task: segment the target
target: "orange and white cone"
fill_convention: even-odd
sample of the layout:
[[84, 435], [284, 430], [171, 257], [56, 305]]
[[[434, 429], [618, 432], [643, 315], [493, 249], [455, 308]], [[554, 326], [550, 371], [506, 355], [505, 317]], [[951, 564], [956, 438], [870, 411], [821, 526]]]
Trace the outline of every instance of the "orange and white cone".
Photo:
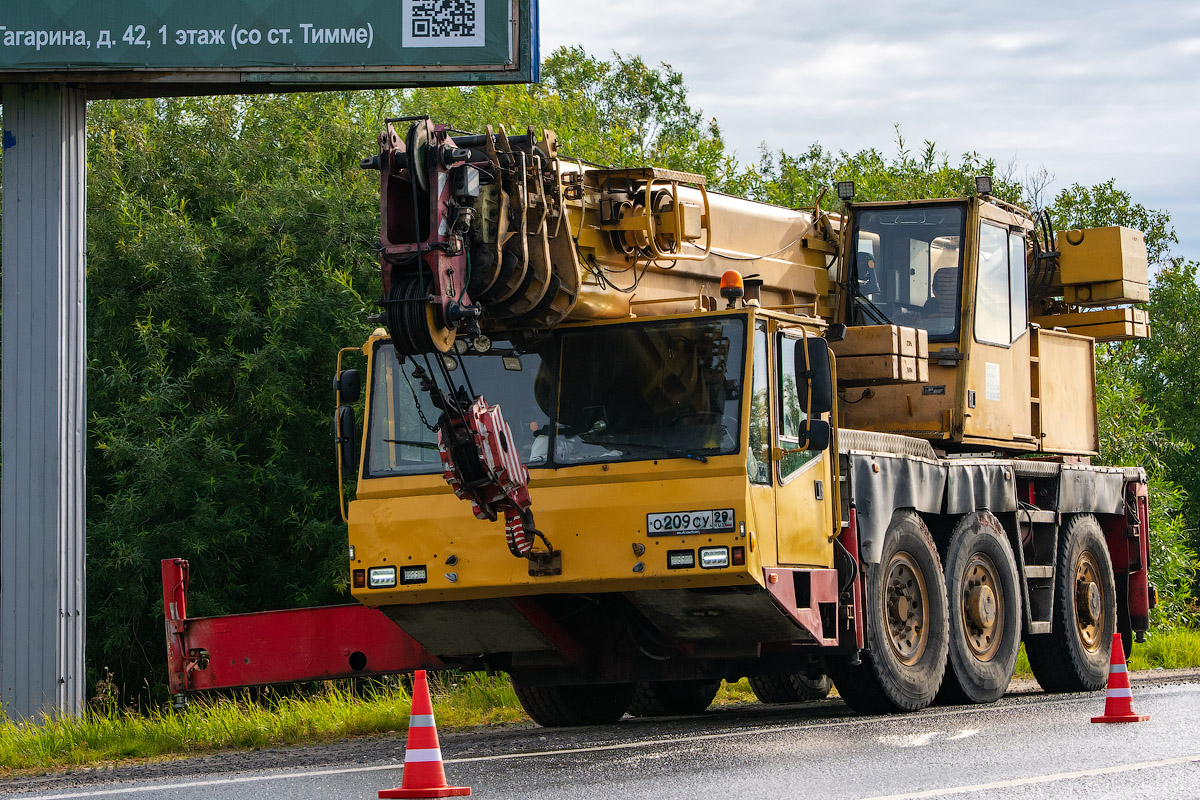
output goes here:
[[1147, 720], [1151, 717], [1147, 714], [1136, 714], [1133, 710], [1131, 689], [1121, 636], [1114, 632], [1104, 714], [1090, 719], [1094, 723], [1137, 722]]
[[417, 670], [414, 674], [411, 714], [406, 747], [401, 787], [379, 790], [378, 798], [435, 798], [471, 795], [470, 787], [447, 786], [425, 670]]

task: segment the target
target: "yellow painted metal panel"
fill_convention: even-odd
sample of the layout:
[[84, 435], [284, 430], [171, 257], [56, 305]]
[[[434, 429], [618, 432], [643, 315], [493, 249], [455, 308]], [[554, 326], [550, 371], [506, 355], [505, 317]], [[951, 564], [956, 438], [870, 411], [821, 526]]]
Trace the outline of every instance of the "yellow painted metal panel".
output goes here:
[[866, 355], [862, 356], [847, 356], [839, 359], [838, 380], [842, 387], [869, 386], [881, 384], [917, 382], [928, 377], [928, 362], [924, 359], [895, 355]]
[[[454, 496], [444, 481], [440, 490], [421, 494], [412, 492], [421, 481], [411, 478], [401, 479], [405, 496], [356, 501], [351, 504], [349, 534], [356, 556], [356, 567], [426, 565], [429, 583], [385, 589], [355, 589], [356, 600], [371, 605], [512, 596], [553, 592], [619, 591], [746, 583], [757, 579], [747, 568], [667, 570], [666, 550], [714, 545], [747, 545], [739, 525], [747, 519], [747, 484], [744, 455], [711, 458], [708, 463], [667, 461], [612, 465], [609, 471], [584, 467], [556, 470], [557, 480], [534, 480], [531, 491], [537, 526], [562, 553], [562, 575], [531, 577], [526, 559], [514, 557], [507, 549], [502, 522], [477, 521], [470, 513], [470, 505]], [[736, 521], [733, 532], [677, 536], [649, 536], [647, 530], [647, 514], [725, 509], [733, 509]], [[634, 544], [643, 545], [645, 553], [638, 556]], [[637, 471], [616, 468], [637, 466]], [[644, 570], [634, 571], [640, 561]]]
[[[831, 539], [833, 532], [833, 512], [831, 499], [833, 495], [833, 480], [830, 455], [826, 453], [807, 464], [792, 476], [786, 477], [776, 491], [776, 522], [777, 558], [779, 564], [833, 567], [832, 558]], [[821, 499], [816, 496], [820, 491]]]
[[1059, 279], [1064, 286], [1126, 281], [1141, 284], [1147, 284], [1148, 260], [1143, 232], [1128, 228], [1115, 226], [1101, 228], [1065, 230], [1058, 233], [1056, 243], [1059, 254]]
[[1039, 430], [1035, 431], [1045, 451], [1064, 453], [1093, 454], [1098, 452], [1098, 437], [1094, 372], [1094, 343], [1091, 338], [1041, 329], [1034, 332], [1039, 363], [1037, 395], [1040, 399]]
[[1147, 283], [1125, 280], [1064, 287], [1064, 297], [1067, 303], [1082, 305], [1102, 305], [1122, 303], [1143, 303], [1149, 301], [1149, 292]]
[[1033, 317], [1031, 321], [1047, 328], [1062, 327], [1068, 328], [1117, 322], [1125, 323], [1144, 324], [1149, 321], [1148, 312], [1143, 309], [1125, 307], [1056, 314], [1049, 314], [1037, 317]]
[[[951, 436], [952, 411], [955, 401], [960, 366], [943, 366], [936, 363], [923, 362], [927, 372], [921, 383], [877, 386], [841, 391], [842, 401], [839, 406], [840, 424], [845, 427], [884, 432], [908, 434], [933, 439], [945, 439]], [[839, 385], [843, 386], [842, 375], [845, 359], [837, 359]]]

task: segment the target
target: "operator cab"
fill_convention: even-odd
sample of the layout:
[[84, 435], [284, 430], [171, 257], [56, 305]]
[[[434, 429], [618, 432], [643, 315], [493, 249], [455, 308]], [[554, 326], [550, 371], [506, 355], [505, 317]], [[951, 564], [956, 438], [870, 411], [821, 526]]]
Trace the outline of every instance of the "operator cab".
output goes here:
[[966, 213], [963, 204], [861, 209], [855, 217], [853, 274], [850, 279], [850, 290], [853, 296], [850, 324], [861, 325], [895, 324], [928, 330], [930, 341], [957, 341], [961, 283], [962, 242]]
[[967, 201], [943, 201], [924, 204], [865, 204], [854, 211], [852, 275], [847, 280], [852, 299], [847, 322], [851, 325], [893, 324], [926, 330], [931, 344], [959, 342], [963, 302], [964, 262], [968, 257], [965, 243], [969, 236], [977, 239], [978, 265], [975, 288], [973, 338], [977, 341], [1006, 346], [1017, 340], [1027, 327], [1026, 256], [1026, 228], [1007, 219], [1010, 215], [997, 209], [997, 220], [989, 219], [981, 206], [976, 230], [966, 231], [971, 216]]

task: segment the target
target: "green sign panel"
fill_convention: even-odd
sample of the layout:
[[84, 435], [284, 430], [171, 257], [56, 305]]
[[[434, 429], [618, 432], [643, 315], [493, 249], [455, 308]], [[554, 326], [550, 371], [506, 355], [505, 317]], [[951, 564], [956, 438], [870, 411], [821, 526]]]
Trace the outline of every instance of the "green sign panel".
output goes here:
[[389, 85], [535, 79], [537, 59], [536, 0], [210, 0], [1, 0], [0, 5], [0, 84], [52, 79], [64, 72], [72, 76], [63, 80], [109, 83], [220, 81], [221, 72], [237, 83], [297, 84]]

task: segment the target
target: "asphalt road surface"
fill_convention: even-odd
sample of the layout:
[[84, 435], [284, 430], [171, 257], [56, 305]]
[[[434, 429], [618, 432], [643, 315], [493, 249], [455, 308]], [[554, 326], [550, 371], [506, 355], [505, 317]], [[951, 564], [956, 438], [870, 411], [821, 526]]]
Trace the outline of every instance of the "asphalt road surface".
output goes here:
[[[441, 736], [446, 770], [451, 784], [473, 787], [473, 796], [483, 798], [572, 798], [606, 800], [771, 797], [864, 800], [1071, 798], [1169, 798], [1173, 800], [1200, 798], [1200, 676], [1194, 673], [1171, 680], [1165, 676], [1135, 681], [1134, 709], [1152, 715], [1148, 722], [1113, 725], [1091, 724], [1090, 717], [1103, 711], [1103, 693], [1062, 695], [1017, 692], [990, 706], [935, 708], [899, 717], [855, 717], [838, 701], [788, 706], [744, 706], [688, 718], [626, 719], [615, 725], [586, 729], [525, 728]], [[28, 800], [111, 797], [133, 800], [338, 800], [375, 798], [379, 789], [400, 785], [404, 737], [383, 737], [319, 747], [220, 756], [105, 772], [2, 782], [0, 793]]]

